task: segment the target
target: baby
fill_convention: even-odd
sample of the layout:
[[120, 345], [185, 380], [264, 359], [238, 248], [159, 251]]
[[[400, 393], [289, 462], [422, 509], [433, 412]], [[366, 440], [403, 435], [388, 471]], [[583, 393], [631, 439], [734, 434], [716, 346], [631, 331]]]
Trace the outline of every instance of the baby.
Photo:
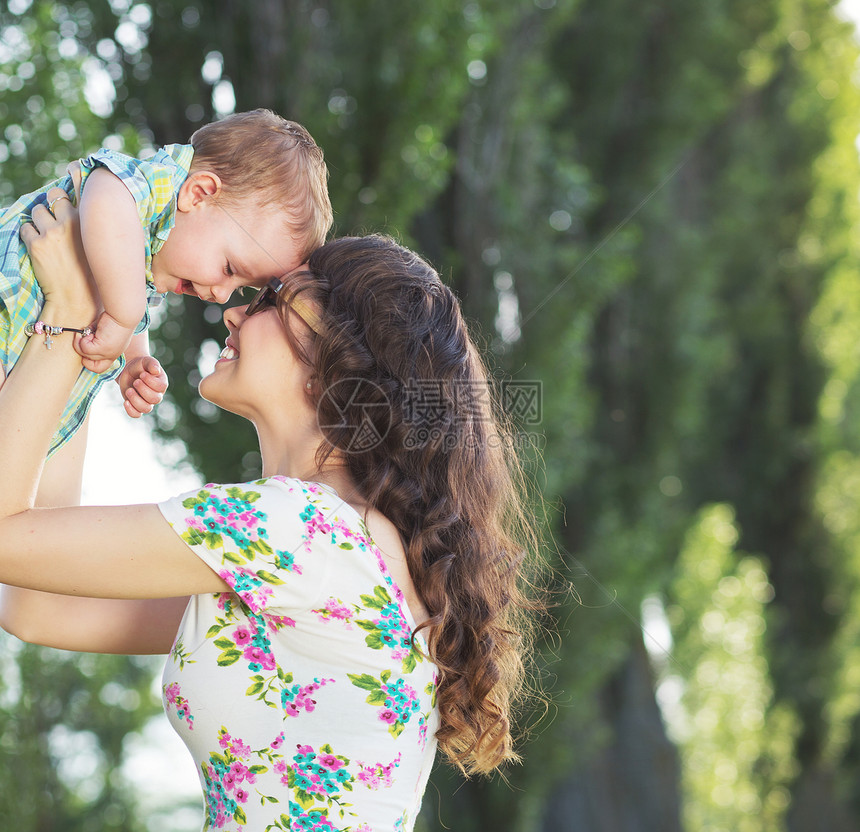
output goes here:
[[[85, 332], [78, 345], [84, 366], [50, 447], [53, 455], [82, 425], [97, 390], [108, 379], [118, 378], [128, 415], [139, 416], [133, 393], [135, 379], [145, 383], [162, 370], [149, 357], [146, 329], [149, 323], [148, 305], [155, 305], [166, 292], [188, 294], [219, 303], [226, 302], [234, 289], [245, 285], [258, 286], [297, 267], [324, 241], [333, 219], [322, 152], [305, 129], [264, 109], [237, 114], [198, 129], [188, 145], [170, 144], [145, 161], [103, 149], [81, 162], [80, 221], [82, 242], [104, 309], [91, 332]], [[45, 328], [38, 319], [43, 299], [18, 231], [36, 205], [47, 203], [47, 192], [58, 185], [74, 200], [75, 188], [71, 175], [22, 197], [0, 217], [0, 384], [12, 370], [29, 336], [44, 337], [46, 348], [63, 328]]]

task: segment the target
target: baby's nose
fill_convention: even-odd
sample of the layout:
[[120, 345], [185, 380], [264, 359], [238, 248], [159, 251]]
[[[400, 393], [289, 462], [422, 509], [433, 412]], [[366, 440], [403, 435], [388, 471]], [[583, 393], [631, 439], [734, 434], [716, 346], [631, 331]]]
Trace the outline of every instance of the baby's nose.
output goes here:
[[232, 294], [232, 290], [230, 287], [219, 285], [211, 287], [212, 296], [218, 304], [225, 304], [230, 298]]

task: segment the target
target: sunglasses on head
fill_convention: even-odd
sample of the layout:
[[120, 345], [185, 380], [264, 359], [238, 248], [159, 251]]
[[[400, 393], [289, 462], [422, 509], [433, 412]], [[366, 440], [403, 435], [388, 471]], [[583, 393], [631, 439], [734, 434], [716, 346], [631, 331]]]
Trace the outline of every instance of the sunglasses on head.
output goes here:
[[[265, 308], [277, 306], [278, 300], [283, 300], [280, 294], [285, 284], [278, 278], [274, 278], [258, 291], [248, 304], [245, 310], [245, 315], [250, 316]], [[318, 314], [311, 308], [309, 304], [297, 296], [288, 305], [307, 325], [312, 330], [319, 335], [320, 329], [320, 319]]]

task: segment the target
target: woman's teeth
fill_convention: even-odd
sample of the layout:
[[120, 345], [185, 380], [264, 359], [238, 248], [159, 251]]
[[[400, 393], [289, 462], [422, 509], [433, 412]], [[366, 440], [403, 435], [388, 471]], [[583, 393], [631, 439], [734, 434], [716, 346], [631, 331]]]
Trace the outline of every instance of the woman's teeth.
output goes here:
[[220, 354], [219, 358], [232, 360], [238, 358], [239, 352], [234, 348], [230, 346], [225, 345]]

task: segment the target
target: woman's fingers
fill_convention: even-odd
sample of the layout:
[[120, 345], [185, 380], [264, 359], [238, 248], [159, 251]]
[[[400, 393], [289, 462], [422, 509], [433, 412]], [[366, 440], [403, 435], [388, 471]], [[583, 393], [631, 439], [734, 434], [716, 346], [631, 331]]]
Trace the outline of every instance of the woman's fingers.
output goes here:
[[73, 210], [73, 205], [67, 193], [59, 187], [55, 187], [50, 189], [46, 195], [48, 208], [51, 213], [59, 220], [68, 214]]
[[67, 167], [67, 174], [71, 177], [74, 187], [76, 199], [76, 203], [80, 205], [82, 175], [80, 161], [77, 160], [70, 163]]
[[[60, 188], [51, 188], [47, 194], [47, 202], [38, 204], [32, 208], [30, 223], [22, 224], [22, 233], [31, 223], [38, 235], [45, 234], [50, 228], [58, 225], [72, 217], [74, 213], [74, 207], [65, 191]], [[32, 231], [28, 231], [31, 235], [32, 240]]]

